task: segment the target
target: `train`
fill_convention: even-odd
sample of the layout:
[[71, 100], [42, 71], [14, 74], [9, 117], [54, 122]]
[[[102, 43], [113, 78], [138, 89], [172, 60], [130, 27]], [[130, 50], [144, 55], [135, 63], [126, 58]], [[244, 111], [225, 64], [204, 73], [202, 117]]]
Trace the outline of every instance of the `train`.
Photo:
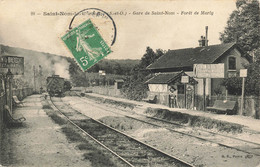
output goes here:
[[53, 75], [49, 77], [47, 77], [47, 92], [48, 92], [50, 96], [60, 96], [60, 97], [64, 95], [65, 91], [67, 91], [71, 89], [71, 85], [69, 81], [64, 81], [66, 80], [58, 75]]

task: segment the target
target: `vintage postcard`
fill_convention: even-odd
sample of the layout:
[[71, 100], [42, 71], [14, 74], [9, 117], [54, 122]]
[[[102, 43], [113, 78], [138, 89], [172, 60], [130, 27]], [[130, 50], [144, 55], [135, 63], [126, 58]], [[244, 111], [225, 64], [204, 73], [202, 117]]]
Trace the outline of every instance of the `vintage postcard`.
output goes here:
[[143, 0], [139, 1], [121, 0], [45, 0], [0, 0], [0, 166], [109, 166], [189, 167], [193, 166], [200, 167], [260, 167], [260, 59], [259, 0]]

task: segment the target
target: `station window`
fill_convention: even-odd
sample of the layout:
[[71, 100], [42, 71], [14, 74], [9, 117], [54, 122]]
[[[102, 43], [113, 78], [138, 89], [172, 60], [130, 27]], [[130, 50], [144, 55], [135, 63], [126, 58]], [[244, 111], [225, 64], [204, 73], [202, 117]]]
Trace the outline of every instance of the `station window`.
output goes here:
[[236, 70], [236, 58], [234, 57], [229, 57], [228, 60], [228, 69], [231, 70]]

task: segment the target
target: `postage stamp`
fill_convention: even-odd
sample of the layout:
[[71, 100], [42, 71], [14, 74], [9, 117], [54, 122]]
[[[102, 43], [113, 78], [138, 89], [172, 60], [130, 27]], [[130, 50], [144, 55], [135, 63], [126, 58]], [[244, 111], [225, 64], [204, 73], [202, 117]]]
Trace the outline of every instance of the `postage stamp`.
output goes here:
[[61, 38], [62, 40], [68, 48], [75, 58], [82, 70], [85, 71], [92, 66], [105, 57], [110, 53], [111, 53], [111, 49], [110, 48], [100, 34], [92, 22], [90, 18], [84, 22], [67, 33]]

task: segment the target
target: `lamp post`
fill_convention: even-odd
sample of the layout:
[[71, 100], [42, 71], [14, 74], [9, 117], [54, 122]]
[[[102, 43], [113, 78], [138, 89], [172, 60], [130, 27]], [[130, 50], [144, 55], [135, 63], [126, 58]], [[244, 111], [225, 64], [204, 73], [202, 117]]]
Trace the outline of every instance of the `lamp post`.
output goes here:
[[[6, 94], [7, 101], [7, 105], [9, 101], [9, 106], [12, 113], [12, 85], [13, 75], [10, 70], [9, 68], [8, 71], [6, 74], [6, 78], [8, 85], [9, 91], [7, 95]], [[8, 97], [9, 95], [9, 99]]]
[[34, 90], [36, 94], [36, 68], [37, 67], [33, 66], [33, 72], [34, 82], [33, 80], [34, 84]]
[[39, 76], [38, 81], [40, 84], [40, 94], [42, 94], [43, 90], [42, 84], [41, 80], [42, 82], [42, 67], [43, 66], [39, 65]]

